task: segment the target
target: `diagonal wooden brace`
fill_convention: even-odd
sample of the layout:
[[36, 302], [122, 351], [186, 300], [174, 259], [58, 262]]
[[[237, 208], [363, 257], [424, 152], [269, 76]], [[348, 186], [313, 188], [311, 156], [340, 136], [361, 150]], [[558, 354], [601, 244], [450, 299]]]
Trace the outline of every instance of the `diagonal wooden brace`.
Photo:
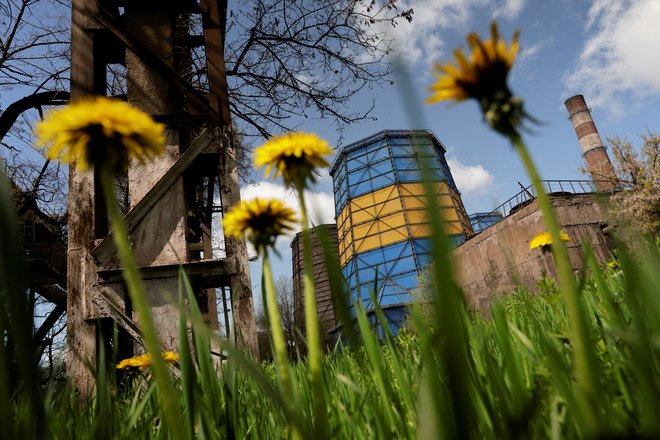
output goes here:
[[96, 293], [92, 295], [92, 300], [95, 306], [105, 315], [109, 316], [129, 334], [140, 346], [144, 347], [144, 344], [141, 331], [137, 324], [118, 306], [107, 296], [100, 293]]
[[[186, 170], [201, 153], [207, 149], [215, 139], [212, 129], [207, 128], [199, 135], [173, 165], [132, 209], [124, 216], [124, 222], [129, 233], [133, 230], [146, 215], [164, 195], [169, 189], [183, 174]], [[112, 237], [112, 230], [92, 251], [92, 254], [97, 261], [106, 261], [111, 257], [115, 250]]]

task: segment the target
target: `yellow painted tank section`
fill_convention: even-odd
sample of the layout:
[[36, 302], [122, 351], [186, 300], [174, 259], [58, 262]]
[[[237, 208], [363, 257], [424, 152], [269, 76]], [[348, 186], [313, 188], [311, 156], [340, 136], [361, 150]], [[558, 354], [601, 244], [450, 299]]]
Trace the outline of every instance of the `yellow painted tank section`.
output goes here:
[[338, 245], [340, 260], [342, 263], [350, 259], [353, 253], [351, 228], [349, 213], [349, 209], [343, 209], [340, 213], [336, 220], [338, 232]]
[[[338, 229], [340, 262], [341, 267], [356, 253], [360, 253], [405, 240], [411, 237], [416, 238], [429, 237], [432, 233], [427, 214], [424, 189], [422, 183], [401, 183], [386, 187], [350, 200], [340, 213], [336, 220]], [[464, 234], [468, 232], [465, 225], [469, 225], [467, 215], [462, 207], [458, 194], [444, 182], [437, 182], [433, 184], [437, 199], [437, 203], [445, 219], [448, 234]]]
[[402, 209], [401, 201], [399, 197], [399, 191], [396, 184], [391, 186], [360, 196], [349, 201], [351, 216], [352, 214], [352, 224], [355, 225], [365, 221], [369, 221], [375, 217], [386, 215], [391, 213], [400, 212]]

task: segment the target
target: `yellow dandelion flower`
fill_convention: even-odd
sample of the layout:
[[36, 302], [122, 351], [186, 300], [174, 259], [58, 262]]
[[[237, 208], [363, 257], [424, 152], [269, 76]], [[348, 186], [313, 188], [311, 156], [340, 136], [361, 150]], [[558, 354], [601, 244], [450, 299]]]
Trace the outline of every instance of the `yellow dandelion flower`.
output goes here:
[[495, 21], [491, 25], [491, 38], [483, 42], [476, 33], [470, 33], [467, 38], [471, 53], [469, 59], [460, 47], [454, 51], [455, 60], [442, 64], [436, 64], [434, 68], [436, 82], [428, 88], [433, 94], [425, 100], [428, 104], [446, 100], [459, 102], [471, 98], [476, 99], [481, 106], [484, 117], [491, 127], [504, 134], [510, 134], [521, 122], [524, 117], [529, 117], [523, 110], [522, 101], [512, 95], [507, 84], [507, 76], [512, 67], [519, 48], [519, 31], [515, 32], [510, 47], [500, 36]]
[[249, 201], [243, 201], [240, 206], [236, 206], [224, 216], [223, 223], [224, 230], [226, 235], [242, 238], [246, 232], [249, 241], [254, 245], [258, 252], [262, 252], [265, 248], [274, 246], [277, 237], [293, 229], [293, 226], [297, 221], [294, 211], [283, 204], [280, 200], [255, 198]]
[[69, 163], [76, 162], [79, 169], [84, 170], [91, 166], [106, 166], [119, 169], [125, 166], [131, 158], [141, 163], [150, 158], [160, 155], [164, 150], [165, 137], [163, 133], [164, 125], [154, 122], [147, 114], [124, 102], [103, 97], [95, 97], [80, 100], [58, 110], [51, 112], [44, 121], [36, 127], [37, 145], [48, 146], [47, 157]]
[[166, 363], [173, 363], [178, 361], [179, 360], [179, 356], [178, 354], [171, 351], [166, 351], [168, 352], [163, 352], [163, 357]]
[[116, 369], [138, 368], [142, 368], [147, 367], [151, 365], [151, 358], [149, 354], [141, 355], [125, 359], [120, 362], [116, 365]]
[[[152, 362], [151, 355], [149, 353], [125, 359], [121, 361], [116, 365], [116, 369], [139, 368], [143, 368], [150, 367]], [[179, 361], [179, 355], [171, 351], [167, 351], [162, 353], [163, 358], [166, 363], [173, 363]]]
[[290, 132], [270, 139], [260, 147], [256, 149], [254, 163], [257, 168], [265, 168], [265, 175], [275, 178], [281, 175], [286, 183], [303, 188], [307, 186], [307, 181], [315, 182], [313, 173], [316, 168], [329, 166], [326, 156], [332, 155], [333, 151], [326, 141], [314, 134], [302, 132]]
[[[530, 249], [541, 248], [542, 251], [546, 251], [549, 250], [552, 244], [552, 238], [549, 230], [536, 235], [531, 241], [530, 244]], [[564, 231], [560, 231], [560, 236], [561, 240], [566, 241], [570, 240], [569, 236]]]

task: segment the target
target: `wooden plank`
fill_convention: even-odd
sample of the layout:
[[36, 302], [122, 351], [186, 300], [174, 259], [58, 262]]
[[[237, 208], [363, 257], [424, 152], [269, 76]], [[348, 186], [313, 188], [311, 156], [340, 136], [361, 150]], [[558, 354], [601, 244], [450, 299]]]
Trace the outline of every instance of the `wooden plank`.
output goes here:
[[66, 303], [62, 304], [58, 304], [50, 313], [46, 319], [35, 333], [33, 337], [34, 340], [37, 345], [41, 345], [45, 338], [48, 333], [53, 327], [65, 311], [66, 309]]
[[[221, 277], [228, 277], [229, 273], [226, 268], [224, 259], [215, 259], [211, 260], [206, 260], [183, 263], [168, 264], [162, 265], [142, 266], [138, 268], [141, 274], [143, 280], [159, 279], [166, 278], [174, 278], [178, 277], [179, 268], [183, 268], [186, 274], [190, 277], [200, 276], [204, 278]], [[112, 283], [121, 282], [123, 278], [121, 269], [113, 269], [109, 270], [100, 270], [97, 272], [103, 283]]]
[[[180, 157], [177, 161], [130, 211], [124, 216], [124, 222], [129, 232], [130, 233], [165, 194], [169, 189], [193, 162], [195, 158], [207, 148], [211, 144], [214, 139], [213, 130], [205, 129], [200, 135]], [[114, 245], [111, 234], [112, 230], [92, 251], [92, 255], [98, 260], [102, 262], [107, 260], [114, 251]]]
[[97, 308], [103, 313], [109, 316], [128, 332], [131, 337], [141, 346], [144, 347], [144, 344], [141, 331], [137, 325], [125, 312], [115, 305], [113, 301], [111, 301], [103, 295], [99, 293], [92, 295], [92, 299]]
[[50, 302], [57, 305], [62, 305], [66, 306], [67, 300], [67, 292], [63, 288], [58, 285], [52, 284], [48, 284], [44, 285], [38, 285], [34, 286], [35, 291], [44, 298]]

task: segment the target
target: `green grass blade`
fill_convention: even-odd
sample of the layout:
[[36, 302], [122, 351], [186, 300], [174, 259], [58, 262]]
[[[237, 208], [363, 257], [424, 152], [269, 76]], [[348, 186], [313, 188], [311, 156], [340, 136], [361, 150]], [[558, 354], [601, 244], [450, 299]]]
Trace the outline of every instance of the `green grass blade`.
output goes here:
[[[196, 395], [199, 394], [196, 384], [196, 373], [192, 358], [189, 341], [188, 325], [185, 314], [180, 313], [179, 326], [179, 362], [181, 369], [181, 383], [183, 395], [184, 410], [186, 418], [186, 431], [189, 438], [194, 438], [194, 424], [196, 413]], [[182, 270], [179, 273], [179, 307], [182, 311], [184, 307], [183, 292], [184, 294], [184, 285], [182, 277]]]
[[[48, 429], [44, 406], [44, 402], [39, 381], [34, 379], [40, 376], [35, 353], [37, 352], [32, 335], [32, 325], [33, 321], [24, 287], [24, 275], [22, 247], [18, 240], [19, 235], [17, 229], [18, 221], [11, 198], [9, 184], [4, 172], [0, 171], [0, 304], [2, 305], [0, 313], [0, 328], [4, 346], [0, 354], [0, 384], [4, 389], [0, 394], [0, 406], [3, 414], [0, 418], [4, 423], [3, 430], [17, 430], [10, 437], [14, 435], [25, 438], [43, 438]], [[11, 391], [20, 389], [20, 398], [25, 404], [20, 412], [14, 414], [15, 420], [5, 418], [12, 414]]]
[[348, 285], [340, 269], [338, 256], [333, 248], [327, 231], [323, 228], [318, 227], [315, 231], [323, 250], [326, 265], [328, 272], [328, 279], [330, 283], [333, 307], [339, 323], [342, 323], [341, 332], [345, 336], [348, 341], [350, 346], [355, 348], [359, 346], [359, 339], [353, 323], [354, 320], [350, 312], [348, 296], [352, 294], [348, 290]]
[[211, 351], [211, 342], [208, 333], [199, 330], [203, 327], [207, 328], [209, 327], [205, 324], [190, 282], [182, 268], [179, 268], [179, 275], [188, 299], [188, 305], [193, 323], [202, 323], [197, 325], [193, 325], [193, 336], [200, 377], [200, 385], [204, 393], [206, 400], [210, 405], [211, 414], [213, 418], [217, 418], [221, 416], [222, 412], [219, 405], [221, 393], [217, 379], [217, 373], [214, 366]]
[[105, 345], [99, 330], [97, 345], [98, 349], [97, 368], [95, 374], [96, 381], [95, 386], [96, 394], [94, 398], [95, 414], [95, 418], [94, 439], [107, 440], [114, 438], [114, 430], [115, 426], [114, 419], [114, 410], [110, 390], [110, 384], [108, 378], [109, 374], [107, 370], [107, 359]]

